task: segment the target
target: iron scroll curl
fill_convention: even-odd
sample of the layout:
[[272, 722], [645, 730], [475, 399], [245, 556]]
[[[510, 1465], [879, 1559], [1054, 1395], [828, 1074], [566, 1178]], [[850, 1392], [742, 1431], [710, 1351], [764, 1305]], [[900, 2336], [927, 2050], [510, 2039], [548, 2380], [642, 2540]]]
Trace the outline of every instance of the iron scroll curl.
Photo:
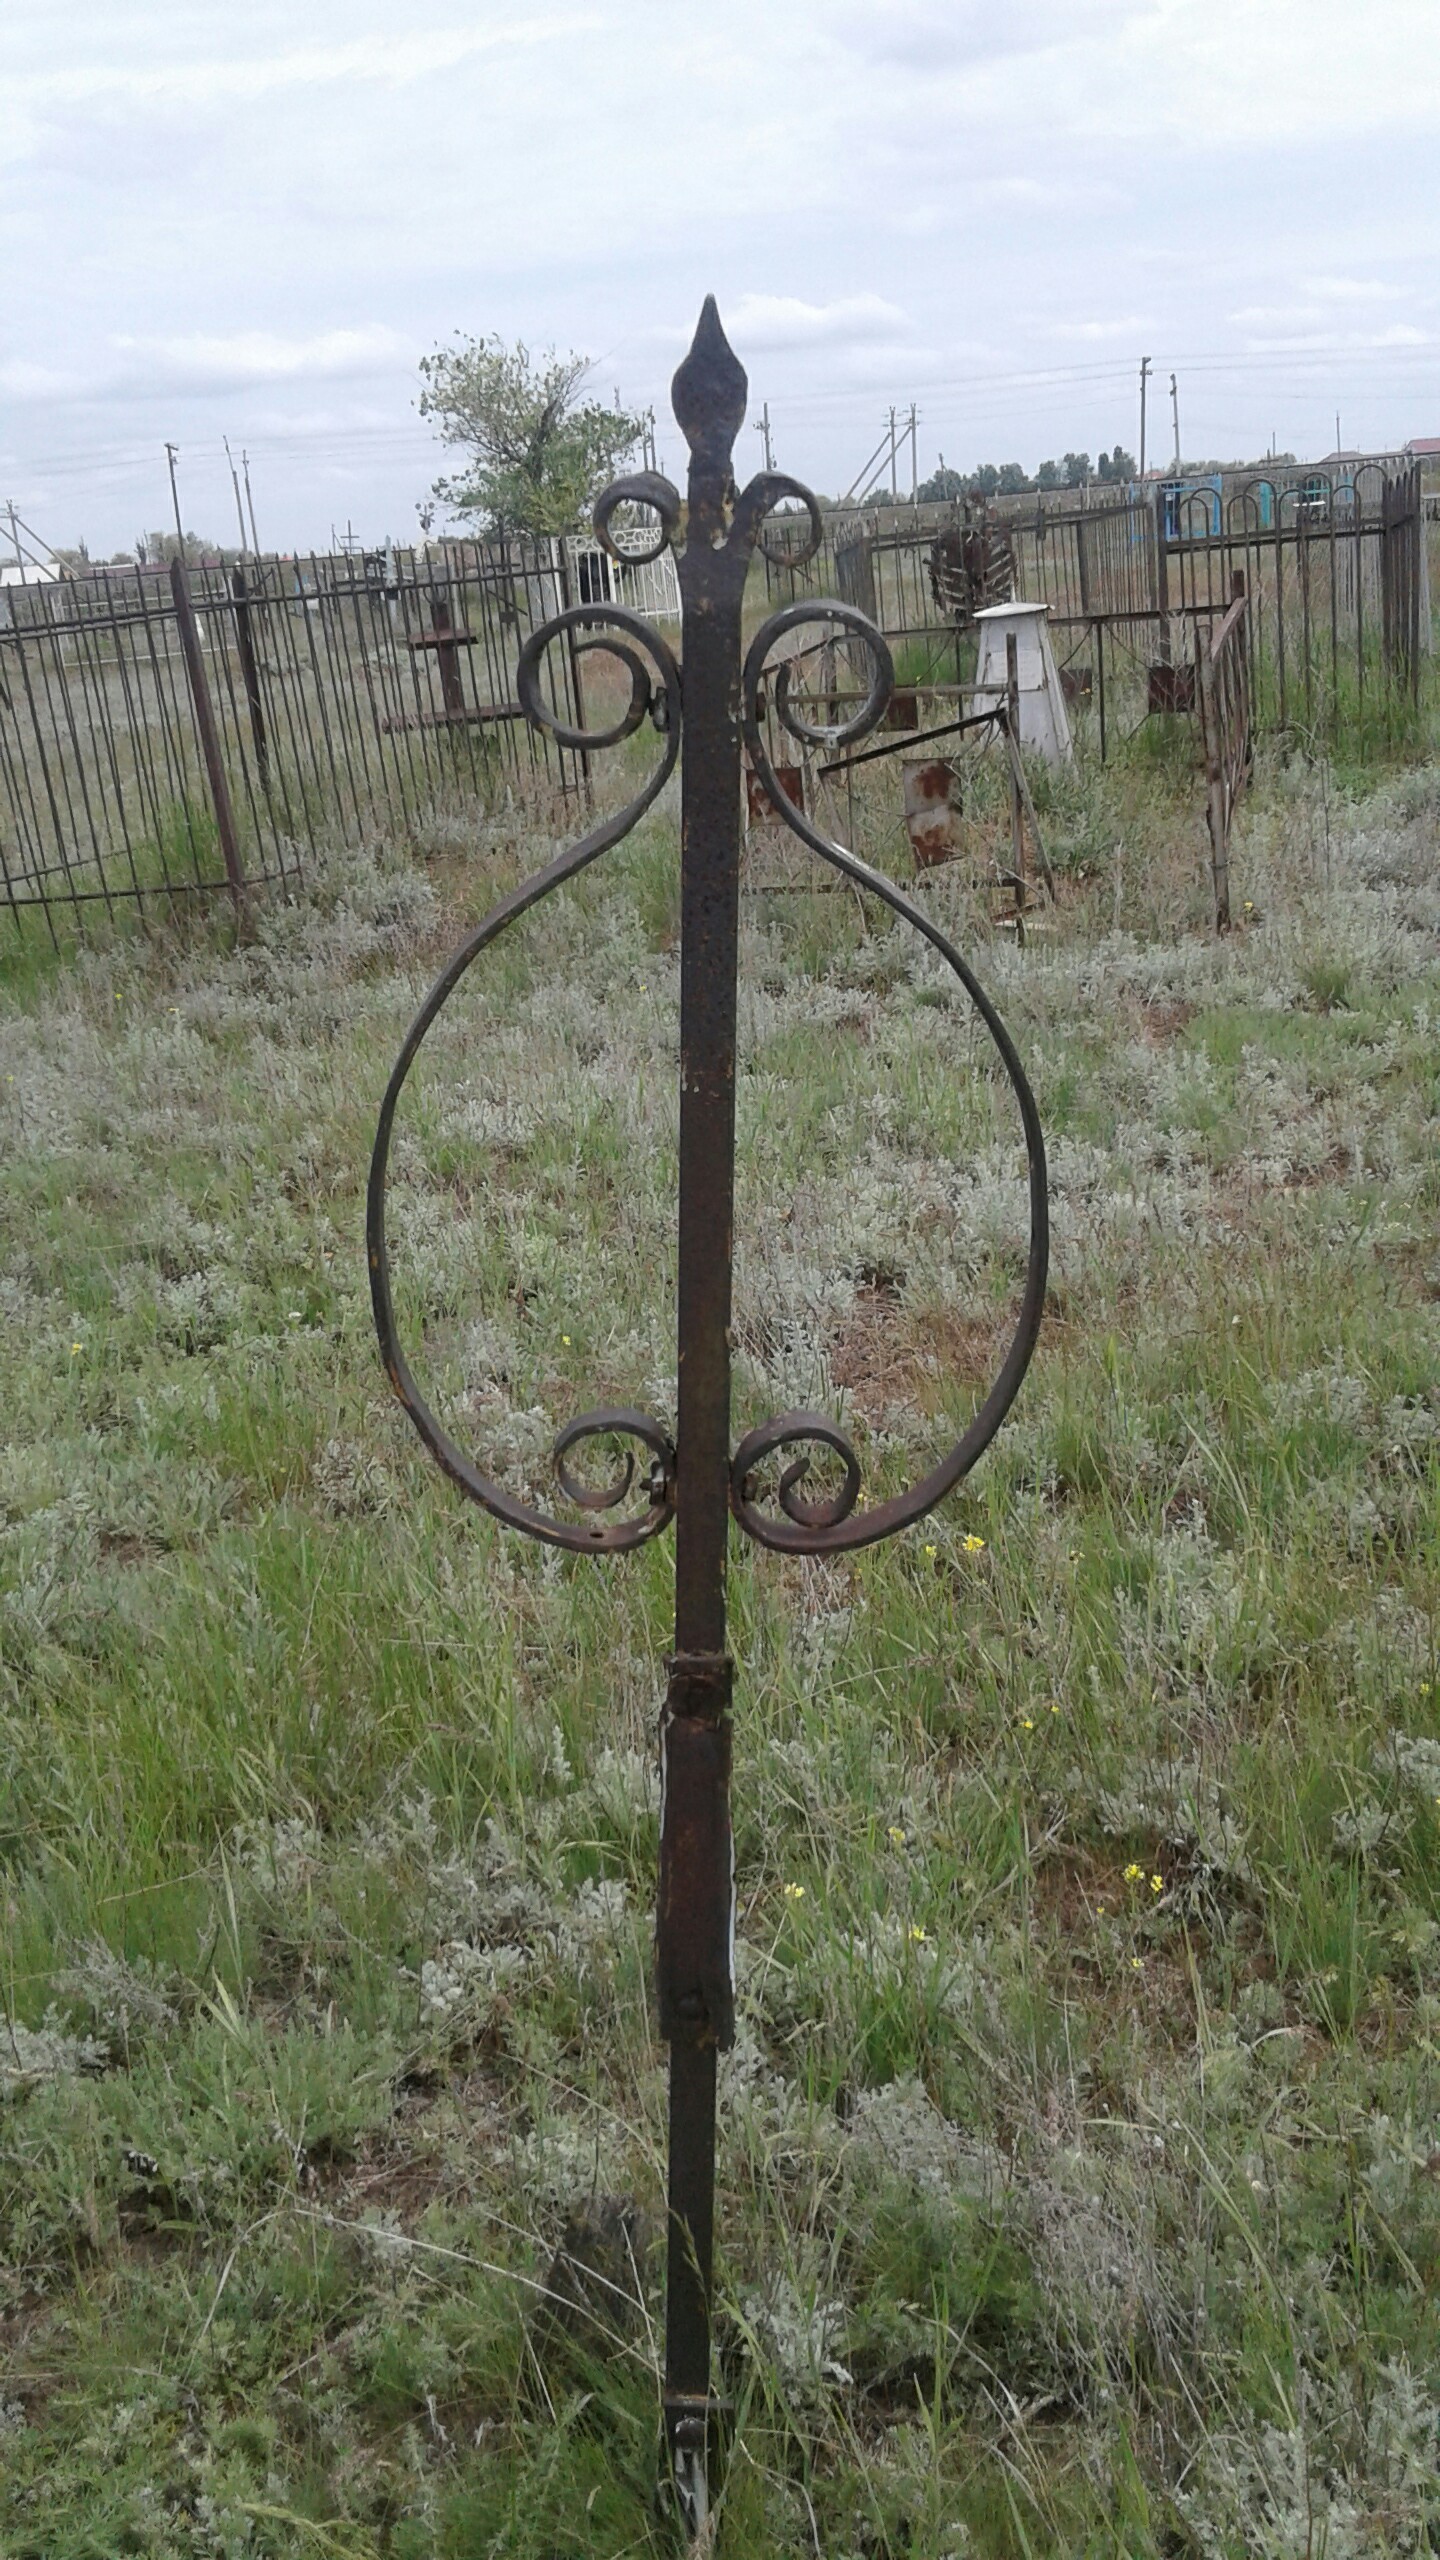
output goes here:
[[[804, 721], [791, 709], [785, 684], [777, 679], [773, 697], [776, 718], [804, 744], [850, 745], [871, 730], [881, 718], [893, 684], [893, 666], [883, 636], [859, 610], [837, 600], [811, 599], [776, 612], [757, 631], [745, 659], [742, 680], [742, 724], [748, 753], [774, 811], [806, 847], [917, 930], [958, 978], [997, 1051], [1018, 1107], [1027, 1157], [1030, 1230], [1024, 1288], [1010, 1342], [990, 1390], [962, 1435], [919, 1483], [888, 1500], [856, 1511], [862, 1481], [859, 1460], [845, 1432], [823, 1415], [797, 1409], [763, 1424], [742, 1438], [731, 1462], [731, 1511], [743, 1530], [760, 1545], [791, 1553], [834, 1553], [879, 1541], [920, 1520], [964, 1478], [993, 1439], [1018, 1391], [1034, 1350], [1043, 1314], [1049, 1251], [1048, 1186], [1043, 1132], [1032, 1089], [1006, 1026], [962, 955], [940, 928], [889, 879], [819, 830], [782, 790], [766, 745], [760, 705], [767, 660], [779, 639], [808, 623], [838, 625], [869, 651], [874, 672], [858, 711], [825, 730]], [[844, 1478], [836, 1492], [808, 1501], [802, 1490], [810, 1462], [806, 1452], [822, 1449], [840, 1458]], [[757, 1499], [754, 1477], [762, 1462], [783, 1452], [796, 1452], [782, 1471], [775, 1497], [783, 1517], [768, 1514]]]
[[[395, 1117], [403, 1088], [429, 1030], [460, 981], [500, 934], [621, 840], [654, 802], [677, 764], [681, 739], [680, 671], [664, 639], [639, 616], [614, 603], [573, 606], [535, 629], [524, 646], [517, 667], [517, 695], [529, 718], [564, 747], [597, 751], [632, 735], [648, 716], [664, 740], [664, 751], [638, 795], [495, 905], [450, 958], [412, 1021], [389, 1079], [378, 1121], [367, 1191], [367, 1253], [374, 1320], [384, 1364], [398, 1398], [433, 1457], [462, 1492], [501, 1521], [543, 1542], [582, 1553], [616, 1552], [637, 1546], [662, 1531], [674, 1514], [676, 1461], [671, 1439], [659, 1423], [634, 1408], [609, 1406], [583, 1413], [566, 1425], [553, 1444], [552, 1459], [562, 1493], [587, 1515], [582, 1523], [568, 1522], [515, 1497], [481, 1470], [447, 1431], [422, 1393], [400, 1340], [390, 1276], [386, 1217], [387, 1180]], [[607, 648], [626, 668], [631, 681], [631, 702], [610, 729], [591, 733], [563, 722], [544, 699], [539, 679], [544, 654], [556, 639], [571, 631], [589, 634], [579, 647]], [[640, 1472], [635, 1456], [625, 1448], [618, 1476], [597, 1487], [576, 1474], [570, 1462], [579, 1446], [593, 1440], [632, 1442], [649, 1458], [643, 1469], [644, 1511], [618, 1520], [604, 1518], [627, 1498]], [[592, 636], [606, 627], [625, 635], [615, 643]], [[647, 654], [659, 679], [653, 682], [640, 652]]]

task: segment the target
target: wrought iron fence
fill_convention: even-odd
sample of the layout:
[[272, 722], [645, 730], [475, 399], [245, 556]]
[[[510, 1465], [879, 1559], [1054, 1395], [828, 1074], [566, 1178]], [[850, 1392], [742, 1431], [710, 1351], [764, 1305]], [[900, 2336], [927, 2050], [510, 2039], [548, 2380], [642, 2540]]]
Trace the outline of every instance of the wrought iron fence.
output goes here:
[[[38, 909], [54, 927], [100, 907], [148, 910], [185, 897], [290, 879], [323, 832], [364, 829], [379, 819], [404, 831], [440, 808], [490, 798], [507, 781], [531, 775], [568, 788], [585, 775], [586, 758], [535, 732], [512, 697], [510, 669], [528, 633], [572, 602], [572, 565], [560, 544], [456, 545], [441, 558], [413, 555], [270, 560], [180, 574], [123, 569], [12, 595], [9, 625], [0, 630], [0, 897], [16, 921]], [[574, 719], [584, 680], [579, 645], [553, 660], [554, 710]]]
[[1250, 598], [1255, 718], [1261, 726], [1333, 730], [1355, 719], [1404, 717], [1418, 699], [1422, 655], [1431, 643], [1420, 467], [1376, 460], [1331, 473], [1166, 483], [1086, 504], [1069, 492], [968, 509], [906, 507], [827, 513], [820, 549], [803, 563], [784, 557], [762, 567], [767, 602], [832, 591], [867, 613], [894, 646], [916, 644], [906, 660], [909, 677], [938, 692], [962, 689], [969, 665], [961, 641], [977, 607], [1013, 596], [1046, 604], [1065, 659], [1091, 658], [1076, 682], [1099, 709], [1103, 752], [1106, 704], [1126, 689], [1153, 703], [1150, 667], [1174, 667], [1176, 679], [1158, 691], [1168, 707], [1188, 694], [1195, 632], [1226, 611], [1236, 571], [1243, 573]]

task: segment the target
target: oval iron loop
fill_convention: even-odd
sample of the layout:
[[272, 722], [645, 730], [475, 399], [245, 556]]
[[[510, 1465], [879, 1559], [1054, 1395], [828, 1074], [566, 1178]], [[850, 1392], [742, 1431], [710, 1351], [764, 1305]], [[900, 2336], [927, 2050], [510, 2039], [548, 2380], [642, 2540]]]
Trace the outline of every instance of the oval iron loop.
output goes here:
[[[1024, 1291], [1008, 1350], [986, 1397], [960, 1438], [916, 1486], [882, 1503], [815, 1526], [796, 1519], [793, 1496], [784, 1520], [766, 1516], [747, 1489], [746, 1477], [761, 1455], [784, 1442], [811, 1435], [845, 1455], [849, 1446], [828, 1422], [821, 1433], [795, 1431], [794, 1425], [818, 1418], [791, 1414], [747, 1436], [731, 1461], [731, 1508], [743, 1530], [760, 1544], [790, 1553], [836, 1552], [876, 1542], [923, 1518], [964, 1478], [993, 1439], [1018, 1390], [1033, 1354], [1043, 1314], [1049, 1251], [1048, 1189], [1043, 1134], [1032, 1090], [1013, 1042], [994, 1005], [953, 943], [896, 885], [849, 850], [824, 836], [784, 793], [770, 761], [757, 709], [766, 655], [779, 635], [815, 609], [789, 608], [760, 627], [747, 655], [742, 682], [742, 713], [747, 749], [776, 814], [809, 849], [916, 929], [951, 968], [979, 1015], [999, 1055], [1019, 1107], [1028, 1164], [1030, 1232]], [[838, 609], [828, 603], [820, 611], [831, 617]]]
[[[782, 473], [764, 472], [752, 479], [736, 502], [733, 519], [733, 539], [753, 544], [772, 565], [784, 568], [800, 568], [818, 553], [823, 542], [824, 528], [819, 503], [812, 492], [796, 480]], [[798, 499], [808, 512], [807, 537], [804, 548], [793, 550], [787, 545], [773, 548], [764, 539], [764, 524], [771, 511], [784, 498]]]
[[[475, 1465], [438, 1419], [421, 1393], [399, 1337], [390, 1278], [386, 1224], [386, 1184], [395, 1117], [400, 1095], [426, 1035], [456, 987], [480, 955], [508, 927], [624, 837], [659, 795], [677, 762], [681, 732], [680, 677], [674, 657], [657, 634], [620, 607], [578, 609], [589, 619], [606, 614], [648, 649], [660, 675], [666, 718], [663, 755], [639, 795], [499, 901], [459, 947], [431, 988], [410, 1026], [387, 1085], [380, 1111], [367, 1191], [367, 1251], [373, 1314], [382, 1359], [394, 1390], [427, 1448], [461, 1492], [504, 1522], [546, 1543], [578, 1552], [611, 1552], [637, 1546], [666, 1527], [674, 1511], [674, 1460], [661, 1426], [622, 1408], [625, 1433], [638, 1438], [658, 1457], [649, 1481], [649, 1507], [642, 1516], [620, 1522], [567, 1523], [512, 1495]], [[534, 665], [546, 645], [574, 619], [563, 615], [536, 631], [527, 647]], [[571, 1425], [556, 1444], [557, 1464], [575, 1438], [588, 1437], [596, 1417], [590, 1414]], [[548, 713], [537, 724], [560, 732]]]
[[598, 1409], [573, 1419], [558, 1436], [551, 1450], [558, 1478], [567, 1499], [586, 1510], [598, 1512], [615, 1507], [628, 1493], [635, 1477], [635, 1457], [629, 1450], [623, 1453], [622, 1473], [609, 1485], [595, 1488], [573, 1475], [565, 1463], [568, 1453], [585, 1439], [613, 1437], [635, 1439], [651, 1451], [650, 1489], [654, 1498], [657, 1487], [674, 1488], [675, 1454], [672, 1442], [657, 1423], [636, 1409], [612, 1407]]
[[[643, 618], [621, 605], [603, 602], [569, 607], [535, 629], [523, 645], [516, 667], [516, 696], [529, 721], [566, 749], [595, 752], [620, 743], [638, 728], [651, 706], [652, 688], [646, 670], [635, 651], [615, 645], [611, 652], [627, 666], [632, 686], [631, 702], [622, 718], [606, 730], [589, 731], [561, 721], [540, 692], [539, 671], [547, 649], [566, 631], [594, 631], [610, 625], [647, 649], [662, 674], [661, 692], [668, 702], [673, 692], [676, 713], [679, 705], [679, 669], [666, 644]], [[611, 649], [609, 642], [593, 641], [579, 645]], [[632, 825], [649, 800], [637, 801]]]
[[[601, 493], [591, 513], [595, 536], [608, 555], [624, 566], [646, 565], [658, 559], [674, 540], [682, 522], [682, 502], [677, 488], [663, 475], [651, 471], [624, 476]], [[623, 504], [635, 504], [654, 512], [660, 519], [660, 531], [649, 549], [622, 550], [609, 532], [613, 515]]]
[[804, 1455], [781, 1472], [777, 1498], [788, 1519], [806, 1528], [834, 1528], [852, 1513], [861, 1488], [861, 1468], [851, 1443], [838, 1425], [814, 1411], [796, 1410], [760, 1426], [744, 1437], [732, 1459], [732, 1481], [739, 1485], [747, 1502], [754, 1502], [751, 1478], [763, 1461], [781, 1449], [814, 1444], [822, 1445], [840, 1456], [846, 1473], [837, 1493], [810, 1503], [804, 1500], [796, 1490], [809, 1470], [810, 1459]]
[[787, 731], [803, 743], [830, 748], [852, 745], [876, 726], [889, 700], [894, 681], [893, 659], [883, 636], [860, 610], [836, 599], [814, 599], [792, 604], [768, 619], [756, 639], [766, 641], [766, 652], [757, 660], [755, 643], [748, 654], [742, 688], [747, 719], [752, 702], [751, 671], [757, 688], [765, 654], [784, 633], [811, 623], [834, 623], [861, 641], [871, 655], [874, 670], [864, 701], [848, 719], [835, 724], [812, 724], [789, 708], [789, 659], [783, 660], [774, 672], [775, 714]]
[[598, 637], [589, 637], [576, 642], [575, 657], [591, 653], [602, 654], [621, 661], [631, 678], [631, 701], [620, 723], [611, 731], [591, 741], [592, 745], [618, 744], [639, 730], [655, 700], [650, 673], [639, 656], [626, 642]]

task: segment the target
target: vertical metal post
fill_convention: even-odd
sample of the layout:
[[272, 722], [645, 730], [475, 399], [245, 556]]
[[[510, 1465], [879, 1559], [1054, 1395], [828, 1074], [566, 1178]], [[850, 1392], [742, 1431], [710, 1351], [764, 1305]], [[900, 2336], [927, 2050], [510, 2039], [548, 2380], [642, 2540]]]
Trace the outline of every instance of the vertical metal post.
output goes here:
[[746, 378], [724, 337], [713, 301], [707, 299], [691, 352], [675, 377], [674, 408], [691, 453], [687, 539], [680, 561], [686, 730], [682, 776], [677, 1450], [675, 1646], [661, 1728], [663, 1803], [657, 1935], [659, 2029], [670, 2046], [670, 2153], [664, 2418], [671, 2470], [689, 2530], [699, 2533], [707, 2513], [707, 2453], [716, 2415], [710, 2389], [716, 2054], [733, 2040], [733, 1859], [729, 1799], [732, 1664], [726, 1650], [726, 1557], [729, 1521], [730, 1358], [741, 783], [741, 613], [749, 548], [727, 543], [732, 502], [731, 449], [744, 415]]
[[1010, 794], [1011, 861], [1018, 909], [1023, 910], [1026, 904], [1024, 825], [1020, 765], [1020, 694], [1018, 674], [1018, 646], [1016, 633], [1012, 630], [1006, 634], [1006, 717]]
[[252, 550], [257, 560], [260, 556], [260, 549], [256, 527], [248, 459], [248, 452], [242, 451], [242, 468], [246, 505], [248, 515]]
[[185, 539], [182, 525], [176, 473], [178, 457], [178, 446], [172, 442], [165, 443], [177, 539], [177, 557], [183, 566], [186, 558]]
[[226, 438], [222, 438], [232, 481], [232, 486], [237, 512], [237, 517], [240, 539], [240, 551], [243, 558], [247, 545], [246, 531], [241, 498], [239, 477]]
[[251, 621], [251, 609], [244, 570], [238, 567], [233, 571], [231, 583], [237, 644], [256, 760], [257, 775], [263, 789], [269, 791], [269, 751]]
[[236, 824], [185, 566], [178, 558], [170, 564], [170, 582], [200, 748], [206, 772], [227, 878], [238, 916], [248, 916], [248, 888], [243, 867]]
[[1107, 760], [1107, 733], [1104, 646], [1105, 628], [1103, 618], [1097, 615], [1094, 625], [1095, 649], [1095, 676], [1097, 691], [1100, 758], [1103, 766]]
[[[583, 730], [585, 723], [582, 674], [580, 652], [573, 627], [566, 631], [566, 650], [577, 730]], [[563, 612], [569, 613], [574, 602], [570, 578], [565, 536], [552, 537], [552, 555]], [[583, 782], [588, 793], [590, 777], [590, 758], [587, 750], [581, 748], [576, 751]]]
[[437, 639], [436, 658], [443, 704], [446, 713], [454, 714], [465, 710], [465, 698], [460, 672], [458, 644], [455, 638], [448, 593], [435, 593], [432, 599], [431, 620]]
[[[669, 2052], [668, 2258], [663, 2420], [668, 2477], [696, 2549], [710, 2550], [710, 2463], [720, 2412], [711, 2377], [717, 2057], [734, 2040], [734, 1882], [730, 1797], [733, 1666], [727, 1647], [726, 1565], [730, 1518], [764, 1546], [812, 1555], [867, 1544], [922, 1518], [970, 1469], [1007, 1411], [1032, 1353], [1043, 1310], [1048, 1235], [1043, 1141], [1032, 1095], [1008, 1034], [956, 949], [891, 881], [818, 833], [787, 798], [765, 748], [759, 705], [771, 650], [800, 624], [835, 622], [869, 652], [875, 671], [860, 710], [838, 730], [845, 745], [877, 725], [894, 684], [884, 637], [852, 603], [793, 604], [761, 625], [742, 675], [742, 607], [750, 562], [771, 510], [783, 496], [805, 501], [815, 555], [823, 535], [818, 502], [784, 474], [764, 473], [737, 496], [731, 458], [745, 412], [746, 379], [707, 297], [691, 350], [673, 380], [674, 413], [690, 451], [688, 505], [654, 472], [619, 480], [596, 503], [598, 540], [621, 504], [652, 508], [677, 556], [683, 623], [683, 672], [662, 636], [616, 602], [568, 607], [529, 634], [516, 669], [517, 694], [528, 719], [571, 753], [621, 743], [648, 712], [668, 743], [644, 790], [490, 910], [432, 988], [404, 1043], [383, 1102], [370, 1173], [367, 1238], [377, 1333], [388, 1376], [428, 1447], [466, 1495], [509, 1525], [573, 1553], [620, 1552], [676, 1522], [675, 1625], [660, 1731], [663, 1782], [656, 1935], [657, 2018]], [[840, 1427], [809, 1411], [778, 1416], [729, 1450], [742, 738], [775, 810], [805, 845], [915, 928], [954, 971], [988, 1031], [1021, 1109], [1032, 1210], [1025, 1287], [1010, 1347], [988, 1400], [946, 1457], [916, 1487], [856, 1513], [862, 1467]], [[515, 1498], [468, 1459], [425, 1403], [400, 1346], [388, 1276], [384, 1198], [395, 1108], [420, 1044], [465, 970], [508, 926], [628, 834], [680, 760], [682, 717], [678, 1353], [676, 1441], [643, 1414], [610, 1406], [578, 1417], [558, 1435], [552, 1454], [565, 1501], [586, 1514], [576, 1523]], [[630, 714], [609, 730], [589, 733], [556, 716], [540, 672], [549, 647], [606, 624], [621, 631], [634, 687]], [[650, 1455], [647, 1511], [605, 1525], [598, 1516], [626, 1500], [634, 1468], [597, 1494], [567, 1472], [568, 1453], [585, 1440], [635, 1439]], [[769, 1459], [796, 1449], [839, 1457], [845, 1478], [839, 1490], [801, 1492], [808, 1455], [783, 1466], [773, 1495], [764, 1486]], [[802, 744], [838, 742], [782, 706], [778, 684], [771, 710]], [[1013, 736], [1013, 787], [1028, 811], [1042, 871], [1049, 875]], [[1018, 666], [1012, 653], [1003, 721], [1018, 730]], [[658, 691], [636, 651], [639, 646], [659, 672]]]
[[1165, 495], [1163, 486], [1156, 490], [1154, 503], [1155, 583], [1155, 608], [1159, 624], [1157, 655], [1160, 663], [1167, 665], [1171, 662], [1171, 638], [1169, 614], [1169, 567], [1165, 518]]

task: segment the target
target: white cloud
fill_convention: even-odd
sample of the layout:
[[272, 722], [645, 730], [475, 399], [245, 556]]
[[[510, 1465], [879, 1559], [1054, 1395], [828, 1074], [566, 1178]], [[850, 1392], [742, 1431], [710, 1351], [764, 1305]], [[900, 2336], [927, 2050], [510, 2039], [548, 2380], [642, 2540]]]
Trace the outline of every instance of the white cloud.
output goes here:
[[1149, 325], [1144, 319], [1134, 314], [1111, 320], [1092, 319], [1054, 324], [1052, 334], [1059, 338], [1088, 343], [1099, 343], [1133, 338]]
[[726, 328], [739, 350], [770, 351], [839, 344], [869, 344], [906, 337], [912, 326], [907, 314], [896, 305], [871, 292], [816, 305], [795, 297], [747, 293], [726, 312]]
[[17, 359], [0, 366], [0, 395], [19, 403], [64, 399], [82, 391], [84, 387], [75, 376], [44, 365]]
[[1274, 305], [1247, 305], [1227, 315], [1232, 325], [1245, 330], [1285, 334], [1316, 329], [1324, 325], [1325, 315], [1320, 309], [1300, 301]]
[[335, 328], [297, 339], [262, 330], [163, 337], [117, 336], [111, 342], [126, 360], [126, 376], [142, 372], [147, 388], [224, 387], [355, 376], [414, 367], [414, 348], [397, 330], [378, 324], [355, 328]]
[[219, 56], [189, 61], [170, 59], [132, 64], [103, 62], [74, 64], [21, 78], [10, 87], [10, 106], [16, 109], [60, 109], [99, 105], [202, 109], [213, 106], [254, 103], [285, 89], [353, 83], [403, 84], [453, 70], [483, 54], [514, 47], [543, 44], [595, 30], [605, 22], [593, 10], [582, 13], [515, 20], [503, 28], [470, 27], [366, 36], [346, 42], [254, 56]]
[[1024, 128], [1053, 150], [1058, 137], [1134, 142], [1152, 150], [1161, 139], [1191, 156], [1248, 143], [1269, 151], [1292, 141], [1314, 146], [1327, 136], [1397, 136], [1440, 129], [1440, 51], [1436, 48], [1434, 0], [1373, 0], [1361, 31], [1349, 0], [1178, 0], [1090, 0], [1089, 6], [1058, 11], [1042, 6], [1025, 13], [1015, 36], [972, 25], [947, 5], [952, 41], [942, 43], [938, 9], [900, 10], [901, 44], [869, 47], [876, 85], [928, 72], [933, 102], [953, 97], [969, 131]]
[[1318, 276], [1305, 278], [1305, 291], [1310, 295], [1336, 302], [1366, 302], [1399, 300], [1403, 295], [1403, 286], [1372, 279], [1364, 280], [1331, 276]]

